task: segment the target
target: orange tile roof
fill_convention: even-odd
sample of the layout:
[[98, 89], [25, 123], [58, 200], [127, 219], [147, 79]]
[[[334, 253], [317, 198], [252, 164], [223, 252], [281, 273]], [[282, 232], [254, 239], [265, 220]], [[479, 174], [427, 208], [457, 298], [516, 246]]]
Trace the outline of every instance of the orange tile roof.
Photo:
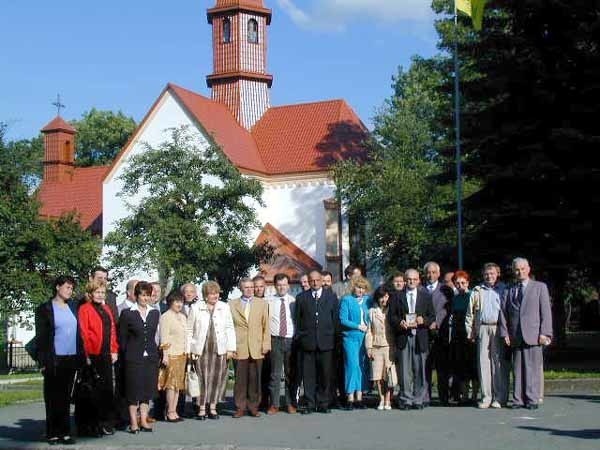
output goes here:
[[58, 131], [65, 131], [71, 133], [76, 133], [76, 129], [59, 116], [57, 116], [43, 128], [42, 127], [41, 132]]
[[312, 270], [322, 270], [322, 266], [295, 244], [290, 239], [268, 222], [263, 228], [255, 241], [256, 245], [267, 243], [271, 245], [273, 249], [273, 255], [270, 261], [261, 264], [260, 269], [261, 274], [265, 277], [267, 282], [272, 283], [274, 276], [278, 273], [285, 273], [290, 277], [290, 281], [294, 283], [298, 283], [301, 276], [306, 273]]
[[258, 172], [265, 173], [265, 167], [255, 142], [245, 128], [239, 125], [227, 107], [208, 98], [173, 84], [169, 84], [168, 88], [197, 120], [200, 126], [213, 136], [233, 164], [240, 168]]
[[365, 150], [364, 142], [368, 134], [367, 129], [354, 112], [343, 99], [320, 102], [271, 107], [251, 130], [268, 173], [275, 174], [321, 171], [326, 170], [333, 163], [341, 159], [358, 158], [363, 157]]
[[95, 233], [101, 233], [102, 201], [102, 181], [109, 166], [93, 166], [95, 167], [74, 168], [72, 180], [60, 182], [42, 182], [39, 188], [37, 196], [41, 204], [40, 216], [47, 218], [57, 218], [65, 213], [74, 211], [78, 214], [82, 228], [89, 229]]

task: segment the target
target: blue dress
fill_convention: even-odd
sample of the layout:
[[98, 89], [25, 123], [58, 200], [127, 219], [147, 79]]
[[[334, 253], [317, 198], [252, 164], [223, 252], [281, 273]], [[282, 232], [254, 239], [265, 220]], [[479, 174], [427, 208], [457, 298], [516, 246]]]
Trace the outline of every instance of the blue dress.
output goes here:
[[344, 355], [345, 379], [345, 387], [346, 393], [351, 393], [368, 389], [368, 383], [369, 377], [367, 372], [369, 368], [364, 342], [366, 332], [358, 330], [361, 322], [367, 325], [369, 320], [368, 308], [371, 303], [370, 296], [365, 296], [360, 299], [352, 294], [343, 296], [340, 303], [339, 316], [340, 324], [342, 328]]

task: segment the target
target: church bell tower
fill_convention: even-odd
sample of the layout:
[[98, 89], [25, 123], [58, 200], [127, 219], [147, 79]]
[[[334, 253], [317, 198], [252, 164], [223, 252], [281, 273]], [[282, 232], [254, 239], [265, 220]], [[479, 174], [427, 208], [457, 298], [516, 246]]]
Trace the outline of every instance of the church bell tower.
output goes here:
[[212, 99], [227, 106], [237, 120], [244, 128], [249, 129], [258, 121], [270, 106], [269, 93], [273, 77], [266, 73], [267, 45], [267, 27], [271, 21], [271, 10], [264, 7], [263, 0], [216, 0], [216, 5], [207, 11], [208, 22], [212, 25], [213, 47], [213, 73], [207, 77], [207, 85], [212, 91]]

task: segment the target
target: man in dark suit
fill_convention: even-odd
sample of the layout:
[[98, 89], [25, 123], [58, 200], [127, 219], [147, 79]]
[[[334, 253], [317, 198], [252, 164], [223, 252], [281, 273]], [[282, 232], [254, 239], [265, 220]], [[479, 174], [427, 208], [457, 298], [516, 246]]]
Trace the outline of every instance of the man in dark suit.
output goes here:
[[[118, 320], [117, 297], [113, 291], [108, 289], [108, 270], [101, 266], [96, 266], [90, 271], [89, 278], [89, 282], [95, 282], [106, 285], [107, 287], [105, 302], [113, 314], [114, 321]], [[85, 301], [85, 295], [82, 295], [76, 299], [80, 302]]]
[[552, 319], [549, 292], [545, 283], [532, 280], [530, 276], [530, 267], [528, 261], [524, 258], [515, 258], [512, 263], [512, 267], [516, 283], [505, 291], [500, 320], [500, 335], [508, 346], [513, 350], [513, 408], [525, 407], [529, 409], [537, 409], [541, 395], [541, 378], [543, 366], [542, 347], [550, 344], [552, 337]]
[[414, 269], [410, 269], [405, 272], [406, 284], [406, 289], [394, 297], [389, 307], [389, 321], [395, 336], [397, 365], [399, 369], [400, 381], [399, 405], [400, 409], [423, 409], [428, 397], [428, 385], [425, 372], [427, 356], [429, 351], [429, 327], [435, 320], [435, 313], [432, 302], [431, 296], [426, 289], [419, 288], [420, 277], [418, 271]]
[[316, 270], [309, 273], [309, 281], [311, 289], [300, 293], [297, 298], [295, 314], [296, 338], [303, 355], [303, 370], [304, 392], [307, 407], [301, 413], [308, 414], [315, 410], [324, 413], [329, 413], [330, 389], [333, 351], [335, 344], [336, 313], [337, 297], [331, 290], [322, 288], [322, 274]]

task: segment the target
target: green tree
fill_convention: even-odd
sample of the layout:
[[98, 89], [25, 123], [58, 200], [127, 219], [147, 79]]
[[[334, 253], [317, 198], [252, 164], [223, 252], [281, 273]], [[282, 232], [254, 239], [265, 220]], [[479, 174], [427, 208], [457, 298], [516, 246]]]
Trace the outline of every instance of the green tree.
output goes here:
[[93, 108], [89, 111], [85, 112], [80, 120], [70, 121], [77, 130], [76, 141], [76, 154], [75, 163], [79, 166], [89, 166], [110, 164], [135, 130], [136, 124], [133, 118], [125, 116], [122, 112], [103, 111]]
[[253, 205], [262, 203], [262, 187], [258, 181], [242, 176], [216, 145], [203, 146], [201, 137], [186, 128], [171, 129], [171, 139], [155, 147], [147, 145], [144, 152], [133, 157], [121, 178], [124, 186], [119, 195], [126, 199], [134, 197], [142, 199], [129, 206], [132, 214], [118, 222], [116, 229], [106, 237], [109, 261], [115, 275], [122, 277], [124, 273], [140, 269], [155, 270], [174, 278], [176, 283], [199, 280], [205, 272], [221, 284], [224, 293], [228, 292], [249, 269], [259, 263], [265, 249], [249, 247], [246, 241], [250, 231], [258, 225]]
[[336, 165], [335, 174], [339, 193], [343, 201], [349, 206], [350, 214], [366, 223], [365, 246], [370, 250], [370, 256], [385, 270], [415, 266], [430, 258], [447, 255], [454, 243], [455, 235], [452, 228], [441, 224], [448, 216], [453, 194], [452, 184], [439, 184], [436, 178], [440, 173], [444, 162], [437, 150], [447, 142], [447, 132], [443, 125], [442, 117], [450, 112], [450, 98], [442, 92], [444, 77], [441, 71], [444, 61], [442, 57], [428, 59], [414, 57], [408, 70], [400, 69], [394, 80], [392, 97], [387, 100], [375, 118], [375, 124], [369, 149], [367, 161], [346, 161]]
[[71, 213], [52, 222], [39, 219], [39, 205], [35, 197], [35, 192], [30, 181], [37, 174], [39, 159], [38, 152], [30, 150], [34, 147], [23, 141], [5, 143], [4, 138], [6, 127], [0, 123], [0, 268], [0, 315], [3, 323], [20, 319], [20, 312], [30, 312], [40, 302], [49, 298], [53, 291], [52, 280], [60, 274], [69, 274], [80, 280], [85, 280], [90, 267], [97, 262], [100, 251], [100, 242], [88, 232], [81, 229], [76, 217]]

